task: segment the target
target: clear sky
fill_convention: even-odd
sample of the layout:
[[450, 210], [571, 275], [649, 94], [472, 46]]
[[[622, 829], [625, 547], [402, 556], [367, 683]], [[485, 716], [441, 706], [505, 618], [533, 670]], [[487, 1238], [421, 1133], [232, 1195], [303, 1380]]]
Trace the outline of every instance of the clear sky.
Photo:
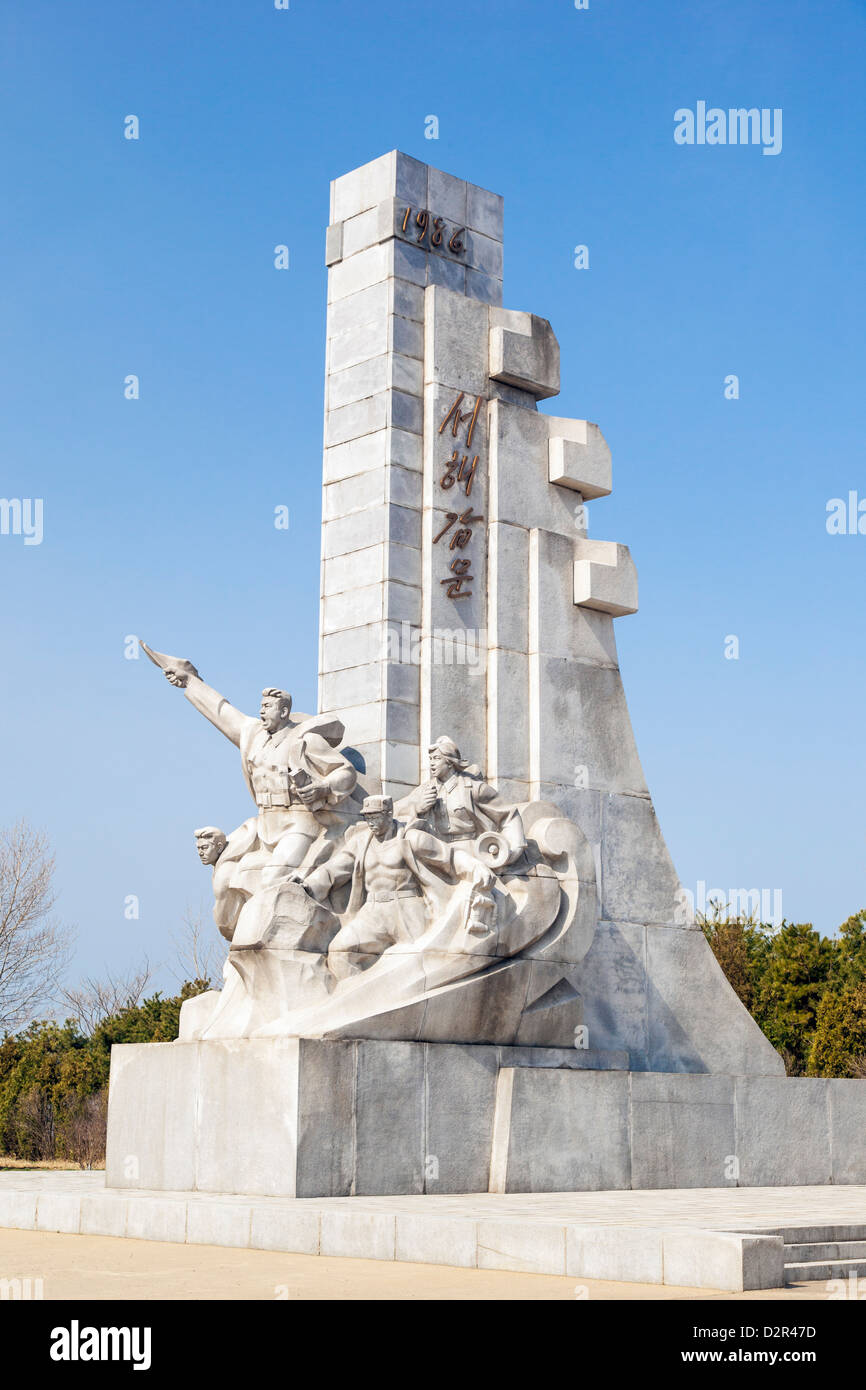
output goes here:
[[[144, 954], [165, 963], [183, 910], [208, 899], [190, 830], [203, 822], [234, 826], [250, 812], [235, 753], [146, 662], [124, 659], [127, 634], [194, 661], [207, 679], [251, 713], [264, 684], [288, 686], [300, 708], [315, 708], [325, 290], [324, 241], [330, 179], [395, 147], [506, 196], [505, 304], [550, 318], [561, 343], [563, 392], [548, 409], [600, 422], [614, 454], [614, 495], [590, 506], [591, 535], [629, 544], [639, 570], [641, 612], [617, 622], [622, 670], [644, 768], [675, 863], [686, 886], [781, 889], [786, 916], [830, 930], [866, 902], [864, 879], [864, 534], [828, 535], [827, 501], [866, 491], [864, 456], [864, 178], [866, 7], [861, 0], [588, 0], [463, 0], [459, 6], [398, 0], [212, 0], [5, 0], [2, 12], [2, 332], [0, 497], [45, 499], [42, 545], [1, 534], [0, 825], [26, 815], [56, 844], [60, 915], [80, 929], [76, 971], [119, 969]], [[674, 143], [674, 111], [698, 105], [782, 109], [782, 149]], [[273, 529], [274, 506], [291, 505], [290, 530]], [[290, 270], [274, 269], [274, 245], [290, 246]], [[140, 377], [140, 400], [124, 399], [127, 375]], [[124, 117], [139, 117], [140, 139], [124, 139]], [[574, 268], [575, 245], [589, 246], [589, 269]], [[139, 920], [123, 917], [128, 894], [140, 898]], [[424, 138], [428, 115], [439, 117], [439, 140]], [[724, 398], [728, 375], [739, 377], [739, 400]], [[739, 659], [725, 659], [727, 637], [739, 638]]]

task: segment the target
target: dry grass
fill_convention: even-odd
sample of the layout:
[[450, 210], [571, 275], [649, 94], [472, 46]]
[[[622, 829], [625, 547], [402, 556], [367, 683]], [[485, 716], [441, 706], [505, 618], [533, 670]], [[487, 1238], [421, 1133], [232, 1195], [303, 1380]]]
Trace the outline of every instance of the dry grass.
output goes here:
[[[0, 1154], [0, 1171], [16, 1170], [65, 1171], [80, 1171], [80, 1164], [69, 1160], [36, 1160], [22, 1159], [7, 1155]], [[100, 1170], [104, 1168], [104, 1161], [95, 1163], [93, 1167]]]

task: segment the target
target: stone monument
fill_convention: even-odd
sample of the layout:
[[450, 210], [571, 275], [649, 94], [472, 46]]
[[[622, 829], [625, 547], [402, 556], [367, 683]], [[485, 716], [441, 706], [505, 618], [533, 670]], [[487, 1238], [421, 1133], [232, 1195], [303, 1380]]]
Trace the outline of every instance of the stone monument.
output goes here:
[[782, 1062], [727, 983], [700, 929], [690, 920], [639, 763], [617, 662], [613, 619], [637, 611], [636, 570], [625, 545], [588, 537], [586, 502], [611, 493], [611, 456], [597, 424], [539, 411], [559, 390], [559, 346], [546, 319], [502, 307], [503, 209], [502, 198], [395, 151], [333, 182], [326, 259], [329, 268], [318, 715], [294, 715], [288, 691], [266, 687], [259, 717], [244, 715], [204, 681], [190, 661], [144, 648], [188, 701], [237, 747], [255, 813], [236, 830], [197, 829], [199, 858], [213, 869], [215, 926], [230, 943], [223, 987], [184, 1004], [179, 1042], [113, 1049], [107, 1163], [109, 1186], [298, 1196], [865, 1181], [866, 1167], [849, 1138], [866, 1119], [866, 1102], [857, 1083], [785, 1080]]

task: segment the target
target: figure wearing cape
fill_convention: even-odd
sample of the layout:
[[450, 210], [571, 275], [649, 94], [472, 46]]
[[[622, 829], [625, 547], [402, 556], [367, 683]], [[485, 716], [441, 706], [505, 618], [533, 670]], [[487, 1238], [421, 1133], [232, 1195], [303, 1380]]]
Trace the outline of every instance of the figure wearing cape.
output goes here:
[[[331, 843], [358, 811], [352, 797], [357, 781], [356, 769], [337, 749], [345, 731], [342, 722], [332, 717], [301, 715], [270, 734], [259, 717], [245, 715], [202, 679], [189, 661], [155, 652], [142, 642], [145, 653], [182, 691], [191, 704], [239, 749], [244, 779], [258, 812], [231, 834], [221, 861], [238, 861], [242, 874], [279, 866], [299, 868], [315, 844], [315, 858], [321, 857], [327, 840]], [[253, 892], [260, 883], [255, 878], [244, 884], [236, 876], [234, 886]], [[300, 793], [312, 783], [317, 788], [313, 799]]]

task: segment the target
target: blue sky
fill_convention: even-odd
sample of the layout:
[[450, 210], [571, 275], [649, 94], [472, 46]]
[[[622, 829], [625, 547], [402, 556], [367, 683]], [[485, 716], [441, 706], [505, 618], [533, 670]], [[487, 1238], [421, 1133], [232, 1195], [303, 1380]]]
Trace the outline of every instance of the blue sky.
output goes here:
[[[864, 904], [864, 535], [827, 535], [827, 500], [866, 490], [862, 332], [866, 4], [796, 0], [593, 0], [580, 12], [570, 0], [466, 0], [458, 9], [393, 0], [293, 0], [287, 12], [264, 0], [149, 0], [149, 4], [6, 0], [2, 20], [2, 331], [0, 496], [44, 498], [44, 543], [0, 535], [4, 641], [0, 686], [0, 825], [26, 815], [56, 844], [60, 916], [79, 927], [77, 971], [117, 970], [145, 953], [164, 964], [183, 910], [208, 896], [189, 832], [204, 821], [233, 825], [249, 813], [235, 754], [145, 662], [123, 659], [127, 633], [194, 660], [208, 679], [248, 711], [265, 683], [289, 686], [299, 707], [315, 707], [325, 291], [324, 242], [330, 179], [394, 147], [506, 195], [506, 305], [550, 317], [561, 344], [563, 392], [548, 409], [600, 422], [614, 454], [614, 495], [590, 506], [591, 534], [629, 544], [639, 569], [641, 613], [617, 623], [623, 673], [642, 760], [666, 837], [685, 886], [781, 888], [786, 916], [830, 930]], [[674, 144], [674, 111], [697, 104], [783, 109], [783, 151]], [[273, 507], [291, 504], [290, 531], [273, 529]], [[290, 246], [291, 270], [274, 270], [273, 247]], [[140, 117], [140, 140], [122, 138], [127, 114]], [[140, 400], [123, 398], [128, 373], [141, 378]], [[590, 247], [589, 270], [574, 269], [575, 245]], [[740, 399], [724, 399], [726, 375], [739, 376]], [[128, 894], [140, 897], [140, 919], [123, 918]], [[439, 116], [439, 140], [424, 139], [427, 115]], [[726, 636], [739, 637], [739, 660], [725, 660]]]

